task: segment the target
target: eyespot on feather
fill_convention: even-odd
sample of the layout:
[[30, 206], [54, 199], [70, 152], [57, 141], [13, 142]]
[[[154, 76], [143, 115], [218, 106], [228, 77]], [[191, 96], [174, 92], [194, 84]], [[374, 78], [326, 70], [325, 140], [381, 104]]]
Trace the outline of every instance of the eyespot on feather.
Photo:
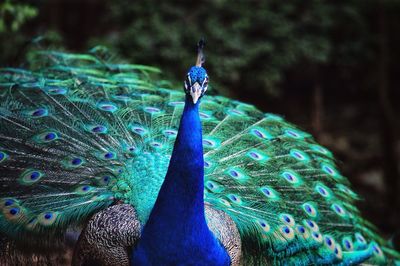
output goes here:
[[341, 247], [340, 244], [336, 243], [335, 242], [335, 247], [334, 252], [336, 256], [338, 259], [342, 259], [343, 257], [343, 252]]
[[303, 224], [312, 231], [317, 232], [319, 231], [319, 226], [314, 221], [310, 220], [303, 220]]
[[256, 222], [263, 231], [265, 233], [266, 233], [270, 232], [271, 228], [269, 224], [264, 220], [260, 219], [256, 219]]
[[50, 95], [64, 95], [68, 93], [68, 88], [55, 86], [47, 86], [43, 88], [43, 90], [44, 92]]
[[11, 198], [3, 198], [1, 199], [0, 200], [0, 210], [4, 209], [5, 208], [9, 208], [13, 206], [19, 206], [19, 202], [15, 199]]
[[220, 201], [219, 202], [223, 205], [227, 207], [232, 207], [230, 203], [226, 200], [222, 198], [218, 200]]
[[330, 251], [334, 252], [335, 250], [335, 240], [331, 237], [332, 236], [326, 235], [324, 237], [324, 244]]
[[293, 226], [295, 225], [295, 221], [293, 217], [293, 216], [284, 213], [279, 215], [279, 219], [284, 223], [292, 227]]
[[131, 126], [131, 131], [141, 136], [143, 136], [148, 133], [148, 130], [140, 126], [134, 125], [136, 126]]
[[34, 218], [29, 219], [25, 226], [28, 230], [34, 230], [38, 224], [38, 220], [35, 216]]
[[269, 132], [262, 128], [257, 127], [250, 129], [250, 133], [260, 139], [263, 139], [268, 140], [273, 139], [273, 137]]
[[103, 153], [99, 155], [99, 158], [105, 160], [113, 160], [117, 158], [117, 154], [115, 152], [109, 151], [104, 153]]
[[317, 211], [313, 204], [311, 203], [304, 203], [302, 206], [303, 209], [305, 213], [311, 217], [313, 217], [313, 218], [317, 216]]
[[321, 166], [322, 171], [329, 175], [330, 176], [336, 179], [342, 179], [342, 177], [333, 165], [326, 163], [322, 163]]
[[164, 136], [168, 137], [169, 138], [175, 138], [177, 135], [177, 131], [173, 129], [168, 129], [163, 131]]
[[49, 112], [48, 109], [44, 108], [38, 108], [33, 110], [25, 111], [25, 114], [29, 116], [29, 117], [34, 119], [37, 118], [41, 118], [47, 116], [48, 116]]
[[78, 168], [85, 164], [85, 160], [84, 159], [80, 157], [76, 157], [72, 156], [73, 157], [68, 157], [64, 159], [61, 163], [64, 168], [69, 169], [73, 169]]
[[102, 125], [87, 125], [89, 126], [85, 126], [86, 130], [92, 133], [97, 134], [107, 134], [108, 132], [108, 128], [106, 126]]
[[237, 196], [239, 195], [230, 194], [227, 196], [230, 201], [235, 204], [241, 205], [243, 203], [241, 197]]
[[0, 164], [6, 161], [9, 157], [9, 156], [6, 152], [2, 151], [0, 151]]
[[95, 191], [95, 187], [88, 185], [80, 185], [82, 186], [78, 186], [75, 190], [76, 193], [80, 195], [84, 195], [89, 193], [93, 191], [94, 189]]
[[257, 149], [251, 149], [246, 155], [255, 161], [260, 162], [258, 163], [263, 163], [269, 159], [269, 156], [263, 152]]
[[281, 226], [279, 230], [281, 232], [282, 236], [288, 240], [292, 240], [294, 237], [294, 231], [291, 227], [284, 225], [285, 226]]
[[288, 137], [295, 139], [301, 139], [305, 137], [305, 134], [304, 133], [299, 131], [300, 130], [294, 130], [296, 129], [289, 128], [284, 131], [284, 134]]
[[338, 216], [343, 217], [347, 216], [346, 213], [347, 213], [343, 207], [339, 204], [337, 203], [333, 203], [331, 206], [331, 208]]
[[18, 221], [22, 221], [25, 217], [25, 212], [26, 210], [16, 203], [13, 203], [13, 204], [6, 207], [3, 207], [2, 212], [4, 217], [9, 221], [18, 222]]
[[342, 241], [342, 244], [344, 248], [348, 251], [353, 251], [354, 246], [353, 245], [353, 241], [352, 243], [351, 237], [344, 237]]
[[296, 149], [292, 149], [291, 151], [290, 149], [290, 156], [291, 156], [297, 160], [300, 161], [304, 162], [308, 162], [310, 159], [310, 157], [304, 152], [300, 150]]
[[58, 220], [60, 213], [51, 211], [47, 211], [49, 212], [44, 212], [38, 215], [37, 219], [38, 223], [44, 226], [49, 226], [54, 225], [57, 220]]
[[366, 244], [367, 242], [362, 234], [357, 232], [356, 234], [355, 232], [355, 237], [356, 241], [362, 244]]
[[33, 139], [36, 143], [41, 144], [47, 144], [57, 140], [60, 139], [59, 133], [58, 133], [54, 131], [48, 131], [44, 132], [34, 136]]
[[159, 108], [153, 107], [144, 107], [143, 110], [148, 113], [153, 114], [157, 114], [161, 113], [161, 110]]
[[319, 193], [322, 196], [326, 198], [330, 198], [332, 195], [332, 193], [330, 189], [321, 183], [320, 183], [315, 186], [315, 191]]
[[373, 252], [375, 256], [384, 257], [384, 255], [382, 251], [382, 250], [377, 243], [374, 242], [371, 244]]
[[308, 231], [304, 226], [301, 225], [297, 225], [299, 226], [296, 226], [296, 230], [297, 234], [303, 237], [304, 239], [308, 239], [310, 236], [309, 232]]
[[301, 184], [301, 179], [299, 175], [293, 171], [289, 170], [287, 170], [283, 172], [282, 171], [281, 175], [286, 181], [294, 185], [298, 185]]
[[19, 180], [20, 184], [25, 185], [32, 185], [40, 181], [45, 175], [43, 171], [32, 169], [28, 169], [21, 174]]
[[321, 243], [323, 242], [323, 239], [322, 235], [318, 232], [312, 231], [311, 234], [312, 237], [316, 242]]
[[223, 186], [222, 186], [214, 181], [206, 181], [205, 183], [205, 187], [209, 190], [214, 193], [219, 193], [223, 191]]
[[101, 102], [97, 104], [97, 108], [103, 111], [113, 113], [118, 110], [118, 106], [115, 104], [111, 102]]
[[116, 181], [116, 180], [112, 175], [106, 174], [102, 174], [104, 175], [99, 175], [95, 177], [96, 180], [98, 185], [102, 186], [106, 186], [113, 185]]
[[203, 144], [204, 148], [215, 149], [219, 147], [221, 142], [219, 139], [205, 136], [203, 138]]
[[269, 187], [265, 186], [266, 187], [261, 187], [260, 190], [263, 194], [265, 196], [270, 200], [277, 200], [279, 199], [279, 195], [278, 192], [277, 192], [273, 189]]

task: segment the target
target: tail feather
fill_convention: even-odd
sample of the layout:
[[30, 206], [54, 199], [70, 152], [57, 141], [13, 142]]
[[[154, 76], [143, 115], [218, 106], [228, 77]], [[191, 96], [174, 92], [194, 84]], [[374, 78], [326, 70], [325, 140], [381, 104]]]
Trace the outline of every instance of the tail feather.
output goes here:
[[[1, 155], [0, 230], [18, 239], [21, 235], [49, 234], [54, 235], [54, 230], [62, 230], [66, 227], [84, 220], [93, 213], [108, 206], [116, 197], [114, 191], [119, 176], [132, 174], [132, 170], [126, 163], [129, 157], [133, 157], [134, 148], [143, 146], [143, 137], [133, 133], [133, 125], [127, 123], [127, 118], [143, 127], [152, 118], [145, 114], [146, 110], [140, 110], [149, 98], [140, 93], [156, 86], [141, 71], [158, 71], [150, 67], [129, 65], [104, 65], [91, 55], [75, 55], [53, 52], [40, 52], [41, 62], [49, 60], [51, 64], [35, 72], [10, 68], [1, 70], [0, 90], [2, 98], [0, 105], [0, 149]], [[139, 72], [115, 73], [109, 69], [137, 70]], [[136, 99], [130, 102], [132, 92], [136, 94]], [[137, 111], [132, 115], [126, 115], [133, 110]]]
[[[54, 235], [73, 225], [82, 223], [95, 212], [107, 207], [115, 200], [121, 200], [134, 206], [142, 222], [146, 221], [165, 175], [183, 107], [183, 92], [165, 89], [150, 76], [159, 70], [146, 66], [108, 63], [91, 55], [77, 55], [47, 51], [38, 54], [30, 71], [19, 69], [2, 69], [0, 75], [0, 195], [0, 231], [16, 238], [20, 236]], [[219, 96], [206, 96], [202, 101], [200, 109], [204, 135], [203, 139], [205, 166], [205, 201], [231, 216], [241, 233], [245, 262], [251, 265], [286, 264], [306, 265], [314, 263], [327, 264], [350, 264], [355, 261], [382, 264], [398, 256], [376, 232], [375, 228], [362, 218], [354, 204], [360, 197], [350, 189], [350, 183], [339, 171], [332, 153], [316, 143], [310, 135], [276, 115], [263, 113], [253, 106]]]

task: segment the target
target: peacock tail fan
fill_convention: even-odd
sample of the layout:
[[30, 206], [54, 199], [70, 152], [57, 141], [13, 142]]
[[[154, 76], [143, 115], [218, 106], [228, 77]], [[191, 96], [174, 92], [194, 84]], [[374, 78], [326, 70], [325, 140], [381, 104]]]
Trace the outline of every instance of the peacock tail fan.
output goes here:
[[[0, 231], [16, 239], [24, 239], [31, 236], [34, 243], [39, 236], [60, 237], [65, 229], [82, 223], [95, 212], [105, 208], [117, 200], [128, 198], [131, 193], [127, 181], [144, 183], [136, 186], [134, 190], [141, 190], [143, 186], [149, 185], [144, 191], [152, 190], [150, 198], [157, 194], [157, 182], [161, 181], [159, 174], [146, 183], [139, 179], [145, 168], [137, 158], [141, 158], [144, 153], [153, 154], [155, 159], [163, 155], [152, 151], [155, 143], [146, 143], [147, 139], [140, 130], [152, 120], [153, 109], [147, 106], [163, 99], [156, 92], [156, 83], [150, 80], [151, 74], [161, 72], [156, 68], [138, 65], [106, 63], [91, 54], [69, 54], [52, 51], [36, 52], [31, 61], [35, 70], [4, 68], [0, 72]], [[157, 171], [157, 165], [153, 165], [152, 171]], [[130, 176], [136, 176], [135, 181], [131, 180]]]
[[[0, 81], [0, 232], [11, 238], [29, 240], [62, 235], [68, 228], [81, 225], [96, 212], [118, 201], [126, 202], [134, 206], [142, 223], [146, 222], [166, 173], [184, 104], [184, 92], [161, 87], [165, 83], [154, 77], [158, 69], [146, 66], [114, 63], [91, 54], [72, 54], [52, 51], [36, 52], [31, 69], [1, 69]], [[338, 170], [331, 152], [314, 141], [312, 136], [276, 115], [263, 113], [253, 106], [219, 96], [205, 96], [200, 106], [200, 115], [203, 126], [203, 139], [205, 166], [205, 201], [217, 209], [223, 210], [235, 221], [242, 237], [244, 265], [264, 265], [353, 264], [367, 260], [371, 264], [386, 264], [400, 258], [377, 233], [373, 225], [363, 219], [355, 205], [358, 195], [350, 189], [349, 181]]]

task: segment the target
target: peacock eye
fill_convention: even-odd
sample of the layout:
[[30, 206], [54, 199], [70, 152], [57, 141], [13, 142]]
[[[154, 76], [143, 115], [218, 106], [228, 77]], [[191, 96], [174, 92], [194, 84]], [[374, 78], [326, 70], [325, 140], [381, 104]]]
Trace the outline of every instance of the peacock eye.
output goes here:
[[207, 87], [208, 85], [208, 77], [206, 77], [203, 83], [203, 87]]

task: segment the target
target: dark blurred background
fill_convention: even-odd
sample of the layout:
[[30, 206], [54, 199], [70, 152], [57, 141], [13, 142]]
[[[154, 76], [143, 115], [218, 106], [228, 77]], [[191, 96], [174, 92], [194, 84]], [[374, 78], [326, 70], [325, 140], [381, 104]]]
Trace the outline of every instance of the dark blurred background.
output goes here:
[[194, 45], [202, 35], [207, 41], [207, 59], [206, 66], [211, 77], [214, 92], [254, 104], [265, 112], [274, 112], [284, 116], [290, 121], [313, 133], [318, 141], [332, 150], [338, 159], [344, 175], [350, 179], [356, 191], [366, 200], [358, 203], [366, 217], [378, 226], [387, 238], [399, 233], [400, 215], [400, 94], [400, 67], [400, 0], [248, 0], [168, 1], [146, 0], [135, 1], [121, 0], [68, 0], [34, 1], [0, 0], [0, 66], [21, 66], [27, 51], [33, 46], [83, 52], [96, 45], [104, 45], [121, 58], [132, 63], [153, 65], [162, 68], [164, 78], [172, 81], [173, 86], [180, 87], [187, 67], [194, 63]]

